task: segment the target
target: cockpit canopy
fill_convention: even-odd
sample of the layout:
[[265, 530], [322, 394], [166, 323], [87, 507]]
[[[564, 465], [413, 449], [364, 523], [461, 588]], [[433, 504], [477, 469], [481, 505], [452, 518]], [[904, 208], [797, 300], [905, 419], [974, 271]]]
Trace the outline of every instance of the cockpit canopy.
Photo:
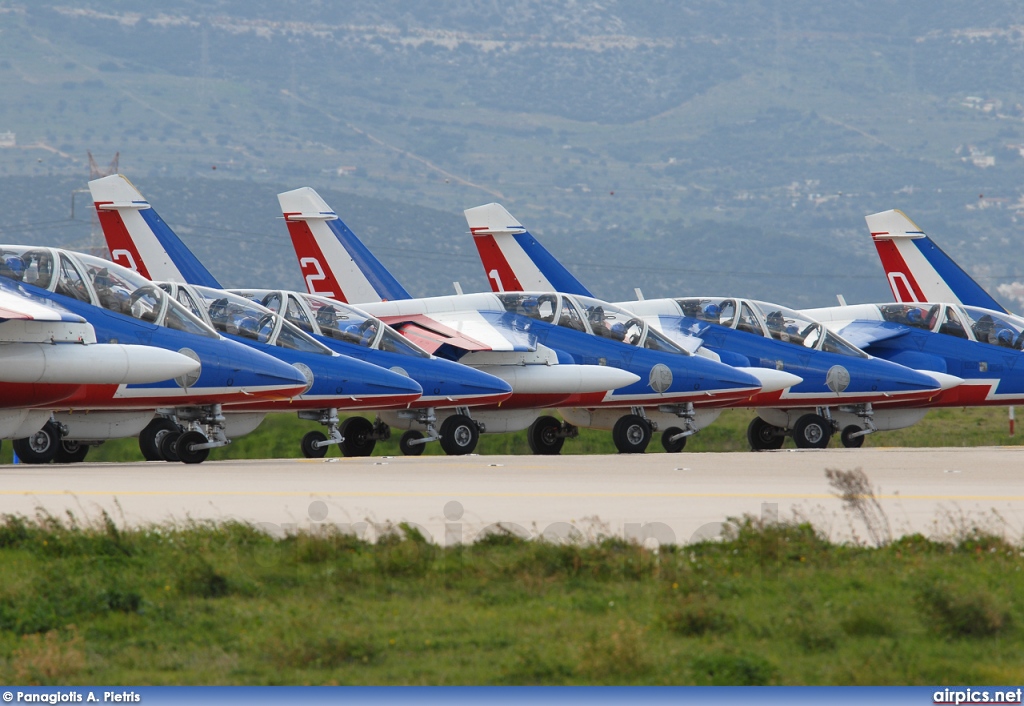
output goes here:
[[585, 296], [571, 296], [555, 293], [501, 293], [496, 295], [506, 311], [582, 332], [649, 349], [685, 355], [691, 354], [672, 342], [662, 334], [649, 326], [643, 319], [614, 304]]
[[95, 256], [49, 248], [3, 245], [0, 249], [0, 276], [35, 286], [156, 325], [214, 338], [218, 335], [204, 323], [201, 317], [197, 317], [164, 293], [161, 289], [138, 273]]
[[[768, 302], [728, 298], [704, 298], [692, 297], [675, 300], [686, 317], [711, 324], [715, 324], [815, 350], [857, 357], [868, 357], [865, 353], [805, 314], [792, 309]], [[694, 331], [694, 335], [699, 335], [699, 331]]]
[[[197, 286], [193, 288], [202, 298], [210, 320], [215, 328], [224, 333], [283, 348], [324, 355], [333, 355], [332, 351], [271, 310], [241, 296], [221, 290]], [[162, 284], [169, 291], [176, 286], [172, 284]]]
[[232, 291], [277, 313], [283, 313], [285, 319], [304, 331], [373, 349], [413, 356], [429, 358], [429, 354], [378, 319], [349, 305], [324, 297], [280, 290], [239, 289]]
[[887, 304], [878, 306], [884, 320], [925, 330], [1002, 347], [1024, 350], [1024, 319], [1014, 315], [978, 307], [947, 304], [913, 303], [909, 304]]

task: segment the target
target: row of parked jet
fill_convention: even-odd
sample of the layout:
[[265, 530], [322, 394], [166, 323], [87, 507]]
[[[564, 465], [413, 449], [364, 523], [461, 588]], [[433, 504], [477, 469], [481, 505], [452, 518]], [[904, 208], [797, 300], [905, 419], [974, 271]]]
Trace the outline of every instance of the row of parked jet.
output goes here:
[[[418, 455], [434, 440], [450, 455], [472, 453], [481, 434], [526, 430], [530, 449], [536, 454], [555, 454], [583, 427], [609, 430], [620, 453], [643, 453], [657, 431], [666, 450], [676, 452], [727, 408], [755, 408], [747, 435], [752, 450], [779, 449], [788, 435], [800, 448], [824, 448], [836, 433], [845, 447], [859, 447], [868, 433], [914, 425], [931, 407], [1020, 403], [1024, 398], [1024, 379], [1013, 371], [1024, 340], [1024, 322], [1003, 310], [898, 210], [867, 217], [898, 302], [800, 311], [768, 302], [725, 296], [692, 296], [613, 303], [599, 299], [498, 203], [464, 212], [492, 291], [414, 299], [311, 187], [277, 195], [307, 291], [223, 288], [124, 175], [114, 174], [88, 184], [113, 261], [56, 248], [0, 244], [0, 438], [11, 439], [21, 460], [32, 463], [83, 461], [90, 447], [111, 438], [136, 436], [145, 459], [201, 463], [213, 449], [255, 429], [269, 412], [289, 411], [324, 428], [308, 431], [299, 444], [305, 457], [320, 458], [335, 444], [345, 456], [368, 455], [397, 428], [403, 454]], [[970, 292], [970, 302], [924, 303], [933, 293], [919, 282], [938, 278]], [[932, 268], [916, 278], [913, 266]]]

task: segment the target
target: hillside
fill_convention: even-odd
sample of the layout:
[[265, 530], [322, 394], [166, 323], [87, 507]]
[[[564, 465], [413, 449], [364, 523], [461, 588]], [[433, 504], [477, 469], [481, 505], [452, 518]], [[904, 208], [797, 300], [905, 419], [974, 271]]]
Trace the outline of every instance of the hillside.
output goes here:
[[[275, 191], [307, 184], [320, 189], [349, 223], [420, 293], [450, 291], [450, 279], [483, 283], [467, 245], [462, 209], [497, 199], [608, 298], [622, 298], [641, 285], [648, 296], [685, 292], [737, 293], [799, 305], [828, 304], [838, 291], [854, 302], [887, 295], [862, 216], [892, 207], [902, 208], [989, 287], [1024, 280], [1019, 258], [1024, 99], [1020, 88], [1024, 19], [1013, 3], [863, 3], [826, 8], [817, 3], [671, 3], [487, 1], [426, 3], [409, 0], [322, 6], [292, 2], [166, 2], [152, 15], [93, 0], [70, 5], [46, 1], [0, 7], [0, 133], [13, 132], [15, 145], [0, 149], [0, 177], [4, 177], [2, 234], [43, 237], [42, 231], [18, 225], [68, 217], [69, 185], [85, 186], [88, 149], [102, 162], [121, 152], [121, 166], [170, 223], [214, 259], [219, 243], [237, 244], [248, 267], [283, 284], [292, 276], [265, 235], [284, 232], [272, 223]], [[17, 199], [24, 177], [38, 178], [32, 199], [53, 202], [55, 216], [37, 218]], [[53, 238], [79, 228], [62, 225]], [[74, 237], [88, 239], [87, 223]]]

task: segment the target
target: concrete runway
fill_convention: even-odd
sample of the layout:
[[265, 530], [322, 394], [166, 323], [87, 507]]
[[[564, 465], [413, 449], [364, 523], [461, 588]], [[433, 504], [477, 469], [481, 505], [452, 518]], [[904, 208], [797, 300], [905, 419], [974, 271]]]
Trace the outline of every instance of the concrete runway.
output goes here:
[[868, 476], [896, 535], [919, 531], [935, 537], [948, 536], [970, 522], [1020, 539], [1024, 525], [1024, 447], [986, 447], [982, 448], [793, 450], [763, 453], [691, 453], [630, 456], [553, 456], [382, 457], [208, 462], [196, 466], [162, 463], [0, 466], [0, 512], [33, 516], [39, 508], [58, 516], [69, 510], [79, 518], [94, 519], [105, 509], [118, 524], [137, 525], [194, 520], [240, 520], [277, 534], [332, 523], [371, 539], [386, 523], [411, 522], [436, 542], [470, 541], [495, 522], [523, 535], [555, 538], [604, 534], [650, 542], [689, 542], [695, 538], [716, 536], [728, 518], [749, 515], [766, 519], [804, 517], [835, 540], [865, 535], [864, 525], [847, 514], [825, 480], [824, 469], [862, 469]]

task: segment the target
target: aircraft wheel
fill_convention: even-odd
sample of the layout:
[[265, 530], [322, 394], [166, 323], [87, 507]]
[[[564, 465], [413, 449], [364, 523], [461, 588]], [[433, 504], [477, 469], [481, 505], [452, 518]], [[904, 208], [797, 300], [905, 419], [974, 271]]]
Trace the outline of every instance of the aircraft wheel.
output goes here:
[[209, 455], [210, 449], [205, 448], [201, 449], [196, 449], [190, 448], [194, 445], [204, 444], [208, 442], [207, 438], [202, 432], [194, 431], [187, 431], [180, 435], [175, 443], [175, 451], [180, 461], [186, 464], [199, 464], [206, 460]]
[[653, 433], [650, 423], [644, 418], [634, 414], [627, 414], [620, 418], [613, 427], [613, 441], [619, 453], [644, 453], [651, 440]]
[[793, 428], [793, 438], [798, 448], [815, 448], [822, 449], [827, 447], [832, 433], [831, 423], [822, 416], [811, 413], [799, 418]]
[[426, 444], [410, 444], [411, 441], [422, 439], [424, 435], [420, 432], [416, 430], [408, 430], [400, 437], [399, 444], [400, 450], [403, 455], [410, 456], [418, 456], [423, 454]]
[[863, 446], [865, 438], [865, 435], [858, 436], [854, 437], [853, 434], [862, 431], [862, 429], [855, 425], [849, 425], [842, 430], [841, 435], [841, 441], [843, 446], [847, 448], [859, 448]]
[[76, 441], [62, 440], [58, 445], [54, 461], [61, 464], [78, 463], [84, 461], [89, 451], [89, 446], [83, 443]]
[[371, 455], [375, 446], [376, 440], [372, 438], [373, 430], [373, 424], [368, 420], [362, 417], [349, 417], [341, 424], [340, 432], [345, 440], [340, 444], [342, 455], [346, 457], [363, 457]]
[[783, 446], [785, 439], [784, 433], [782, 429], [770, 424], [759, 417], [755, 417], [748, 426], [747, 431], [747, 437], [749, 445], [753, 451], [775, 450], [779, 449]]
[[479, 430], [475, 423], [466, 415], [456, 414], [446, 419], [442, 424], [440, 430], [440, 445], [447, 455], [464, 455], [472, 453], [476, 448], [479, 438]]
[[527, 433], [528, 446], [535, 455], [556, 455], [560, 453], [565, 441], [565, 437], [559, 435], [562, 426], [558, 419], [551, 416], [540, 416], [530, 426]]
[[315, 442], [323, 442], [327, 440], [326, 435], [319, 431], [313, 430], [304, 435], [301, 441], [301, 450], [305, 458], [322, 458], [326, 456], [328, 446], [316, 446]]
[[180, 461], [176, 448], [176, 444], [182, 433], [179, 431], [168, 431], [161, 437], [159, 448], [161, 457], [164, 461], [171, 462], [178, 462]]
[[164, 460], [160, 450], [163, 437], [169, 432], [180, 433], [180, 429], [176, 423], [165, 417], [155, 417], [140, 433], [138, 438], [140, 450], [147, 461], [159, 461]]
[[685, 447], [688, 437], [685, 436], [673, 441], [671, 437], [682, 433], [682, 429], [675, 427], [671, 427], [663, 431], [661, 439], [662, 445], [666, 452], [671, 453], [680, 453]]
[[14, 440], [12, 445], [15, 452], [21, 461], [27, 464], [47, 464], [55, 458], [60, 442], [60, 431], [55, 423], [49, 421], [38, 431], [26, 438]]

